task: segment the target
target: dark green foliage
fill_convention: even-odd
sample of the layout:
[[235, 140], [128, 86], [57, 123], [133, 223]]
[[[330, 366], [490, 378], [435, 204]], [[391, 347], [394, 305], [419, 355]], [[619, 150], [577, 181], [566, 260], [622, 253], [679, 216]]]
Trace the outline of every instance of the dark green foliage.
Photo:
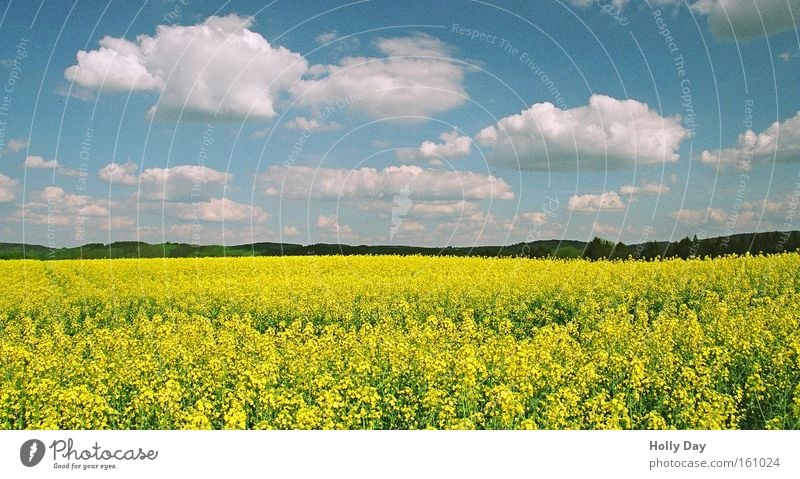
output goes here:
[[730, 254], [773, 254], [800, 250], [800, 231], [743, 234], [704, 239], [686, 237], [676, 242], [650, 242], [633, 245], [613, 242], [597, 237], [588, 242], [564, 240], [545, 240], [501, 246], [448, 247], [442, 248], [386, 245], [361, 245], [319, 244], [308, 245], [273, 243], [259, 243], [232, 246], [210, 245], [196, 245], [181, 243], [150, 244], [142, 242], [125, 241], [108, 244], [92, 243], [77, 247], [56, 249], [38, 245], [26, 245], [14, 243], [0, 243], [0, 259], [78, 259], [254, 256], [343, 255], [394, 255], [516, 257], [537, 258], [554, 257], [558, 258], [615, 259], [636, 259], [653, 260], [659, 258], [715, 257]]

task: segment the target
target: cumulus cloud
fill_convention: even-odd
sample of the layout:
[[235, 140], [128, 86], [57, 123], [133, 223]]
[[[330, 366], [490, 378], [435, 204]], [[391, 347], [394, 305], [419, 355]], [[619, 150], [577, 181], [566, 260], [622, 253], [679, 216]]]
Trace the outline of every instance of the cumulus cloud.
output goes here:
[[446, 57], [452, 52], [449, 46], [440, 40], [423, 33], [419, 33], [407, 37], [385, 38], [378, 39], [376, 43], [377, 49], [388, 56], [403, 56], [424, 57], [428, 56], [437, 57]]
[[723, 210], [716, 208], [708, 208], [706, 209], [681, 209], [671, 213], [671, 217], [683, 224], [690, 225], [695, 225], [703, 223], [720, 223], [725, 221], [728, 216]]
[[87, 195], [79, 195], [66, 193], [63, 188], [55, 186], [47, 186], [43, 190], [31, 193], [23, 208], [18, 209], [11, 217], [29, 224], [64, 226], [79, 224], [93, 218], [107, 218], [110, 214], [110, 208], [116, 204], [108, 200], [99, 200]]
[[726, 211], [718, 208], [698, 209], [683, 209], [672, 212], [671, 216], [683, 224], [689, 225], [708, 224], [715, 226], [725, 226], [724, 234], [733, 234], [736, 228], [747, 231], [787, 230], [793, 228], [794, 213], [800, 205], [800, 194], [796, 191], [773, 199], [764, 198], [756, 200], [736, 202], [732, 203], [731, 208]]
[[297, 236], [300, 234], [300, 230], [296, 227], [295, 226], [285, 225], [282, 230], [282, 234], [285, 236]]
[[254, 131], [253, 130], [252, 137], [254, 139], [259, 139], [264, 138], [268, 136], [271, 130], [268, 126], [264, 128], [258, 129]]
[[315, 37], [315, 41], [320, 45], [324, 45], [327, 50], [340, 54], [356, 48], [360, 46], [360, 40], [358, 36], [350, 35], [342, 35], [338, 32], [334, 30], [319, 34]]
[[23, 167], [34, 169], [50, 169], [58, 167], [58, 163], [55, 159], [51, 160], [46, 160], [40, 156], [27, 156], [23, 163]]
[[619, 192], [623, 195], [634, 196], [642, 194], [643, 195], [655, 195], [668, 193], [670, 191], [670, 187], [665, 184], [645, 181], [638, 185], [625, 185], [619, 188]]
[[127, 162], [123, 164], [111, 163], [105, 166], [98, 171], [98, 175], [103, 181], [124, 185], [134, 185], [137, 181], [136, 173], [138, 169], [138, 165], [132, 162]]
[[433, 160], [442, 159], [451, 160], [466, 156], [471, 152], [472, 143], [472, 139], [466, 136], [460, 136], [457, 131], [453, 131], [443, 133], [439, 136], [443, 143], [435, 143], [431, 141], [424, 141], [419, 148], [413, 149], [403, 149], [397, 150], [396, 155], [400, 160], [414, 160], [418, 159]]
[[112, 163], [105, 166], [99, 170], [98, 175], [102, 180], [110, 183], [122, 185], [141, 185], [140, 193], [148, 200], [183, 201], [197, 200], [210, 198], [226, 184], [232, 180], [233, 175], [200, 165], [181, 165], [165, 168], [158, 167], [145, 169], [139, 176], [135, 175], [138, 167], [135, 163], [127, 162], [123, 164]]
[[[597, 0], [567, 0], [567, 3], [577, 7], [588, 7], [597, 4]], [[611, 0], [609, 3], [614, 6], [619, 8], [623, 7], [628, 4], [628, 0]]]
[[313, 66], [310, 70], [314, 77], [299, 82], [293, 89], [299, 104], [319, 109], [325, 106], [343, 105], [374, 118], [382, 118], [392, 116], [425, 116], [448, 110], [463, 104], [466, 97], [463, 81], [464, 72], [461, 66], [449, 60], [450, 48], [441, 41], [428, 35], [419, 33], [408, 37], [378, 39], [376, 46], [384, 57], [345, 57], [338, 64]]
[[471, 216], [475, 214], [479, 214], [481, 211], [478, 205], [469, 201], [462, 200], [460, 201], [445, 201], [423, 202], [414, 202], [411, 207], [408, 213], [409, 216], [416, 216], [426, 218], [434, 218], [438, 219], [450, 217], [456, 217]]
[[[787, 199], [775, 200], [763, 199], [742, 203], [742, 211], [757, 211], [767, 213], [780, 213], [788, 211], [791, 207], [791, 203], [793, 196], [790, 195]], [[795, 206], [797, 206], [797, 198], [794, 198]]]
[[208, 198], [233, 178], [231, 174], [215, 170], [206, 166], [194, 165], [180, 165], [167, 168], [148, 168], [142, 172], [139, 179], [144, 197], [153, 200], [174, 200]]
[[[300, 96], [298, 104], [320, 110], [325, 107], [348, 105], [373, 117], [401, 115], [426, 115], [450, 109], [464, 103], [463, 68], [447, 59], [450, 49], [440, 40], [421, 33], [407, 37], [378, 39], [375, 46], [383, 57], [345, 57], [336, 64], [310, 66], [300, 54], [270, 43], [261, 35], [251, 30], [254, 18], [233, 15], [213, 16], [194, 26], [159, 25], [154, 35], [138, 35], [134, 41], [107, 36], [100, 40], [98, 49], [77, 52], [77, 63], [64, 71], [65, 77], [83, 87], [113, 91], [152, 91], [160, 94], [158, 104], [151, 107], [150, 115], [231, 118], [270, 118], [276, 115], [276, 102], [288, 95]], [[334, 33], [319, 35], [318, 41], [333, 41], [339, 37]]]
[[740, 134], [735, 145], [721, 150], [703, 151], [700, 157], [700, 162], [743, 171], [750, 171], [758, 162], [770, 162], [774, 159], [779, 162], [800, 161], [800, 111], [795, 116], [783, 122], [775, 122], [760, 134], [750, 130]]
[[[715, 37], [722, 39], [730, 39], [734, 38], [739, 41], [765, 37], [780, 32], [794, 30], [796, 27], [795, 23], [800, 16], [800, 0], [650, 0], [658, 6], [673, 6], [678, 7], [687, 4], [693, 13], [707, 17], [708, 24]], [[594, 0], [567, 0], [572, 6], [587, 7], [598, 2]], [[621, 8], [629, 4], [629, 0], [613, 0], [609, 3]]]
[[17, 180], [8, 177], [0, 173], [0, 203], [13, 201], [15, 199], [15, 195], [14, 191], [19, 183]]
[[74, 85], [64, 86], [66, 85], [60, 85], [55, 90], [56, 94], [63, 97], [74, 98], [83, 101], [90, 101], [96, 99], [95, 90]]
[[438, 224], [443, 222], [460, 221], [475, 221], [486, 218], [478, 201], [454, 200], [412, 200], [407, 196], [400, 197], [400, 202], [396, 196], [390, 200], [382, 199], [360, 200], [356, 206], [360, 210], [366, 211], [379, 212], [381, 217], [392, 217], [392, 224], [389, 237], [390, 240], [401, 232], [410, 233], [417, 228], [412, 225], [401, 226], [407, 222], [422, 225], [421, 221], [434, 221]]
[[13, 139], [9, 139], [5, 146], [9, 150], [16, 153], [21, 151], [29, 146], [29, 142], [27, 138], [20, 138], [16, 139], [12, 138]]
[[708, 11], [708, 24], [715, 36], [719, 38], [735, 38], [739, 40], [747, 40], [766, 36], [785, 31], [793, 30], [797, 27], [794, 22], [800, 19], [800, 0], [720, 0], [710, 1], [706, 0], [701, 2], [694, 2]]
[[287, 128], [299, 130], [318, 131], [334, 131], [342, 128], [342, 125], [336, 122], [321, 122], [316, 119], [308, 119], [304, 117], [297, 117], [285, 123]]
[[170, 205], [170, 210], [175, 212], [178, 218], [184, 220], [196, 220], [210, 222], [245, 222], [252, 221], [257, 224], [266, 222], [269, 216], [262, 208], [236, 202], [227, 198], [212, 198], [207, 201], [192, 203], [179, 203]]
[[135, 220], [131, 217], [120, 215], [114, 215], [107, 220], [109, 221], [101, 222], [100, 226], [104, 229], [110, 231], [115, 232], [115, 231], [132, 229], [136, 224]]
[[85, 87], [120, 91], [151, 90], [160, 92], [160, 102], [151, 109], [151, 113], [171, 115], [206, 116], [211, 115], [226, 118], [269, 118], [276, 114], [274, 104], [282, 92], [300, 79], [307, 69], [307, 62], [298, 54], [283, 47], [271, 45], [263, 36], [251, 30], [253, 18], [233, 14], [223, 17], [213, 15], [200, 24], [188, 26], [172, 25], [160, 25], [154, 36], [140, 35], [134, 41], [106, 36], [100, 42], [100, 49], [77, 52], [77, 64], [65, 69], [65, 77]]
[[392, 228], [389, 238], [391, 240], [397, 237], [407, 236], [412, 236], [426, 231], [425, 225], [417, 221], [404, 218], [398, 225], [396, 228]]
[[588, 105], [566, 110], [559, 109], [549, 102], [535, 104], [521, 113], [503, 118], [499, 122], [480, 131], [476, 136], [477, 143], [494, 148], [492, 156], [496, 161], [516, 165], [518, 157], [521, 168], [533, 170], [568, 170], [577, 168], [599, 170], [637, 165], [647, 165], [675, 162], [679, 159], [678, 148], [689, 132], [681, 126], [680, 116], [662, 117], [643, 103], [633, 100], [619, 100], [603, 95], [592, 95]]
[[482, 212], [478, 212], [468, 216], [462, 216], [449, 221], [438, 221], [432, 232], [440, 235], [441, 240], [463, 244], [472, 244], [476, 245], [482, 243], [501, 241], [513, 230], [513, 223], [497, 216]]
[[626, 205], [617, 193], [613, 191], [609, 191], [601, 194], [595, 194], [575, 195], [569, 198], [568, 207], [571, 211], [581, 213], [594, 213], [602, 210], [607, 211], [617, 211], [625, 209]]
[[592, 227], [592, 231], [594, 234], [611, 236], [614, 235], [618, 235], [620, 231], [619, 227], [613, 225], [609, 225], [595, 222]]
[[351, 227], [347, 225], [340, 225], [337, 215], [319, 215], [316, 224], [317, 229], [328, 234], [347, 239], [353, 237], [353, 232]]
[[800, 192], [796, 191], [773, 200], [765, 199], [742, 202], [740, 211], [733, 213], [735, 223], [750, 230], [783, 230], [796, 229], [796, 212], [800, 204]]
[[333, 31], [325, 32], [315, 37], [315, 41], [319, 44], [325, 44], [337, 40], [340, 36], [337, 31]]
[[524, 213], [520, 215], [522, 219], [535, 225], [541, 225], [546, 224], [549, 218], [548, 214], [541, 212], [527, 212], [529, 213]]
[[[718, 0], [693, 0], [689, 5], [690, 9], [696, 13], [708, 15], [714, 7]], [[682, 3], [684, 0], [659, 0], [659, 3]]]
[[509, 200], [514, 198], [514, 194], [509, 185], [503, 180], [494, 176], [464, 171], [446, 171], [426, 169], [412, 165], [390, 166], [380, 170], [373, 168], [345, 169], [315, 168], [298, 165], [292, 166], [272, 166], [260, 179], [265, 194], [271, 196], [282, 196], [289, 199], [370, 199], [381, 198], [385, 199], [401, 194], [405, 189], [410, 188], [412, 198], [422, 200], [442, 200], [446, 199], [467, 200], [490, 199]]

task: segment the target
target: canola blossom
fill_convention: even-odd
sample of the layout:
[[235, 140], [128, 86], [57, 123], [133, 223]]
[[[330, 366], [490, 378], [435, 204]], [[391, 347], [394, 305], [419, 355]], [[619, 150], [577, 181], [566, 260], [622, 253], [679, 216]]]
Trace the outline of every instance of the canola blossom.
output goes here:
[[372, 256], [50, 261], [0, 261], [0, 428], [7, 429], [474, 429], [727, 429], [800, 429], [800, 254], [641, 262]]

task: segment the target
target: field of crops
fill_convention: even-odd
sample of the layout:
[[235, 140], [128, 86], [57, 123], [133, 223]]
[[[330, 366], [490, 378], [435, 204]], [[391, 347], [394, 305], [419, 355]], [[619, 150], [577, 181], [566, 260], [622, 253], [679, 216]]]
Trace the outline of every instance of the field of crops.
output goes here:
[[406, 257], [324, 257], [0, 262], [0, 428], [107, 428], [128, 429], [223, 428], [782, 428], [800, 428], [800, 254], [659, 262], [601, 262], [501, 259]]

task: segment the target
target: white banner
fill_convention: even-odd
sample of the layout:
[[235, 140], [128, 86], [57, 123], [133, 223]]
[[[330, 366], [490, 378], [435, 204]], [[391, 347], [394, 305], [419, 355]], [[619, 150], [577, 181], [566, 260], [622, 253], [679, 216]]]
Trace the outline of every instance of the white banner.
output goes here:
[[616, 473], [625, 477], [798, 478], [800, 474], [798, 447], [800, 432], [793, 431], [396, 431], [0, 431], [0, 478], [79, 477], [137, 478], [146, 477], [350, 477], [551, 477], [605, 477]]

